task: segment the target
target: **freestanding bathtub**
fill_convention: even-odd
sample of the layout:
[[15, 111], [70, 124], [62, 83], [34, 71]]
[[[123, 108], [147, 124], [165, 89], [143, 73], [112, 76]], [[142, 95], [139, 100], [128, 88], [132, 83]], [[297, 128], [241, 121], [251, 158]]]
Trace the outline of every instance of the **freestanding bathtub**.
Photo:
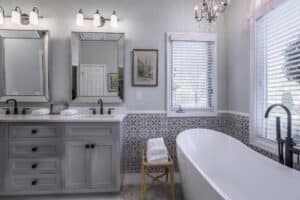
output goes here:
[[286, 167], [256, 152], [237, 140], [220, 132], [206, 129], [191, 129], [180, 133], [176, 140], [177, 146], [177, 153], [179, 166], [184, 194], [186, 200], [300, 200], [300, 172]]

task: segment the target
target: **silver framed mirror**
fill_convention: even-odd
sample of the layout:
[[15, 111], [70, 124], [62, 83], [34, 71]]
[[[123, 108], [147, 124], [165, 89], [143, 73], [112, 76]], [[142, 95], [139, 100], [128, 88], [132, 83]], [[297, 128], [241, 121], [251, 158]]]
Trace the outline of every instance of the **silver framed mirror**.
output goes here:
[[72, 56], [71, 61], [72, 64], [71, 69], [72, 78], [71, 79], [72, 91], [71, 93], [72, 103], [96, 103], [101, 98], [106, 103], [123, 103], [124, 90], [123, 83], [125, 59], [125, 33], [88, 32], [72, 32], [71, 45]]
[[50, 97], [49, 92], [49, 39], [50, 35], [48, 30], [0, 30], [0, 101], [3, 102], [8, 99], [13, 98], [20, 102], [49, 102]]

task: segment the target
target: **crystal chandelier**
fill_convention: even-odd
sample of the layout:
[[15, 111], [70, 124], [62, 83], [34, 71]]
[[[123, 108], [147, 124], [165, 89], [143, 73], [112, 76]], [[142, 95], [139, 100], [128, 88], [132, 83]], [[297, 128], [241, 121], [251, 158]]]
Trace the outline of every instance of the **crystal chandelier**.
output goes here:
[[195, 9], [195, 11], [194, 16], [197, 22], [199, 22], [205, 19], [210, 23], [211, 23], [216, 20], [219, 15], [224, 12], [229, 3], [230, 0], [199, 0], [197, 4], [194, 9]]

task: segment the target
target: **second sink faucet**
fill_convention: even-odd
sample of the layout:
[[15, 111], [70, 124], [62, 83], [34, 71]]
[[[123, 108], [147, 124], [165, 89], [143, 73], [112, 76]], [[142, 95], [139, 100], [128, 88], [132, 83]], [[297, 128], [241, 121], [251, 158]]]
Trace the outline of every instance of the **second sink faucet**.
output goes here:
[[100, 114], [103, 115], [104, 114], [103, 109], [103, 100], [101, 98], [98, 100], [98, 104], [100, 104]]
[[15, 114], [15, 115], [19, 113], [18, 110], [17, 100], [15, 99], [7, 99], [6, 102], [7, 105], [9, 102], [13, 102], [14, 104], [14, 109], [13, 114]]

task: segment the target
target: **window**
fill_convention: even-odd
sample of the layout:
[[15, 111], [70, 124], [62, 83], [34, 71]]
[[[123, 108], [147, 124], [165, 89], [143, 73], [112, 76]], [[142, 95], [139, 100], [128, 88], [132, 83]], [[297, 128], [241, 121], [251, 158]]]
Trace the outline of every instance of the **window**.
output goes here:
[[268, 11], [263, 15], [256, 18], [255, 23], [255, 98], [254, 130], [256, 134], [264, 138], [275, 141], [276, 135], [275, 116], [280, 116], [282, 120], [282, 137], [285, 137], [286, 129], [286, 115], [284, 111], [279, 108], [273, 111], [267, 121], [264, 117], [264, 113], [269, 106], [276, 103], [282, 103], [291, 110], [293, 119], [292, 132], [295, 138], [300, 137], [300, 0], [287, 0], [276, 6], [276, 8]]
[[167, 41], [168, 59], [168, 115], [178, 116], [205, 115], [214, 114], [215, 110], [215, 77], [215, 52], [216, 44], [215, 35], [213, 34], [172, 33], [168, 35]]

